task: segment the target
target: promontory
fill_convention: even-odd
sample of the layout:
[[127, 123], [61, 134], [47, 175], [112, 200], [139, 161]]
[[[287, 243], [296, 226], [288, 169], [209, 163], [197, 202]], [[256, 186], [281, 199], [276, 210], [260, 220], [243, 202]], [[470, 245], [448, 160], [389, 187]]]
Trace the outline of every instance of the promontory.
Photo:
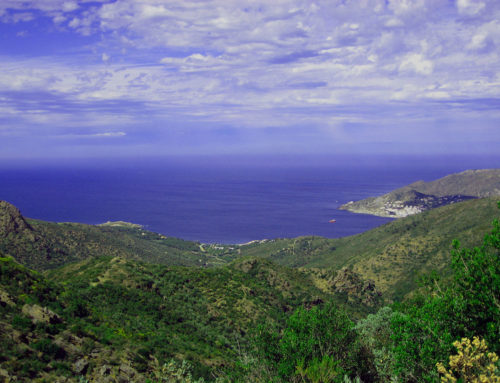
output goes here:
[[500, 196], [500, 169], [483, 169], [479, 170], [467, 170], [463, 172], [449, 175], [430, 182], [418, 181], [380, 196], [367, 198], [359, 201], [351, 201], [341, 206], [340, 209], [358, 213], [387, 217], [400, 218], [434, 208], [470, 199], [496, 196]]

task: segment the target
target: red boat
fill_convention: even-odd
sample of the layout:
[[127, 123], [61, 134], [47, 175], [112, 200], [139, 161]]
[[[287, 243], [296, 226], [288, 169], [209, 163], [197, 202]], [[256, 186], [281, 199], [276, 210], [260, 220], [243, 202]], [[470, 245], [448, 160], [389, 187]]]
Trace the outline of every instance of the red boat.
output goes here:
[[330, 223], [334, 223], [337, 221], [334, 219], [332, 219], [328, 222]]

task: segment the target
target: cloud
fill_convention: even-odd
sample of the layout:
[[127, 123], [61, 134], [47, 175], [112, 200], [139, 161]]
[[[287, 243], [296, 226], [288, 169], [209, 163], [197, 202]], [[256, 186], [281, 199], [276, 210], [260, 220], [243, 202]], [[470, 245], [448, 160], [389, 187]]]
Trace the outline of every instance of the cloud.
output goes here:
[[302, 59], [304, 59], [314, 57], [318, 55], [318, 53], [310, 50], [306, 50], [304, 51], [300, 51], [294, 52], [280, 56], [274, 57], [269, 60], [269, 63], [276, 64], [286, 64], [298, 61]]
[[62, 5], [62, 10], [65, 12], [71, 12], [79, 8], [79, 7], [76, 1], [65, 1]]
[[459, 13], [469, 15], [475, 15], [479, 13], [484, 10], [485, 6], [485, 3], [477, 0], [457, 0], [457, 2], [456, 2]]
[[424, 9], [425, 5], [425, 1], [421, 0], [389, 0], [388, 3], [389, 3], [388, 8], [393, 11], [397, 15], [412, 15], [416, 13], [420, 13]]
[[473, 50], [486, 50], [490, 47], [492, 49], [499, 46], [500, 40], [500, 24], [497, 19], [492, 21], [488, 22], [481, 25], [477, 28], [470, 41], [466, 48]]
[[405, 56], [399, 66], [399, 72], [405, 72], [412, 71], [418, 74], [425, 75], [430, 75], [433, 70], [433, 65], [432, 61], [428, 60], [421, 54], [412, 53]]
[[106, 132], [87, 135], [87, 137], [111, 137], [109, 138], [118, 137], [122, 137], [127, 135], [125, 134], [127, 133], [119, 131], [121, 132]]
[[[18, 112], [22, 124], [48, 125], [51, 117], [60, 128], [89, 125], [93, 136], [97, 130], [108, 133], [105, 123], [113, 124], [108, 132], [121, 132], [119, 124], [124, 123], [127, 133], [131, 125], [149, 126], [158, 134], [175, 122], [180, 126], [233, 126], [239, 129], [264, 129], [269, 126], [282, 127], [300, 124], [306, 129], [318, 128], [330, 121], [349, 127], [348, 121], [366, 125], [387, 123], [390, 118], [417, 121], [442, 118], [443, 112], [427, 105], [443, 101], [500, 97], [500, 77], [498, 73], [500, 33], [500, 3], [495, 1], [401, 0], [381, 0], [313, 2], [306, 0], [278, 0], [272, 3], [261, 0], [220, 0], [169, 2], [159, 0], [84, 1], [58, 0], [22, 1], [4, 0], [0, 5], [3, 22], [18, 33], [26, 30], [26, 36], [14, 42], [28, 45], [30, 37], [39, 35], [54, 43], [41, 52], [15, 57], [4, 53], [0, 58], [0, 89], [8, 93], [9, 108]], [[33, 100], [32, 113], [21, 97], [27, 93], [54, 96], [54, 104]], [[457, 114], [470, 115], [471, 105], [459, 104], [453, 111]], [[70, 37], [76, 42], [67, 49], [50, 48]], [[388, 117], [377, 112], [381, 110], [402, 113]], [[412, 104], [411, 112], [400, 108], [402, 102]], [[106, 104], [109, 109], [99, 110], [98, 103]], [[439, 104], [441, 109], [452, 108], [451, 104]], [[50, 21], [52, 27], [39, 30]]]

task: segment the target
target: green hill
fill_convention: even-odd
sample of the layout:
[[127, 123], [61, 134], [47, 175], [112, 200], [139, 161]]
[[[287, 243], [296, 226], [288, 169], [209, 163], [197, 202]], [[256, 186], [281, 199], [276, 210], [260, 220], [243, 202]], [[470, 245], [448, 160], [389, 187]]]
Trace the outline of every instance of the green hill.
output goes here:
[[[305, 237], [259, 241], [244, 245], [212, 246], [165, 237], [126, 223], [115, 223], [99, 226], [65, 223], [59, 224], [25, 219], [13, 205], [0, 202], [0, 340], [0, 381], [66, 381], [133, 382], [160, 381], [165, 374], [178, 374], [184, 367], [166, 371], [162, 365], [172, 359], [189, 361], [194, 367], [194, 376], [211, 378], [248, 365], [251, 342], [260, 323], [274, 329], [277, 337], [297, 318], [289, 315], [299, 308], [306, 308], [302, 312], [318, 312], [308, 309], [331, 302], [344, 307], [351, 319], [359, 319], [381, 307], [384, 295], [387, 299], [402, 299], [417, 288], [415, 277], [435, 269], [445, 276], [449, 273], [451, 240], [459, 238], [466, 247], [479, 245], [499, 212], [494, 198], [484, 198], [450, 205], [398, 220], [356, 236], [337, 239]], [[43, 272], [32, 271], [6, 255], [12, 255], [18, 261]], [[437, 359], [432, 359], [430, 365], [433, 369]]]
[[113, 375], [117, 378], [133, 382], [144, 381], [144, 375], [124, 361], [135, 355], [125, 348], [112, 347], [101, 334], [109, 330], [98, 325], [98, 316], [88, 311], [88, 306], [81, 302], [76, 301], [69, 296], [62, 285], [49, 280], [38, 273], [27, 269], [10, 258], [0, 257], [0, 356], [0, 381], [5, 382], [13, 381], [28, 382], [53, 382], [57, 381], [78, 382], [80, 377], [88, 376], [105, 383], [107, 377]]
[[429, 182], [419, 181], [407, 186], [422, 193], [433, 195], [440, 197], [452, 195], [458, 195], [471, 196], [479, 198], [492, 197], [500, 195], [500, 169], [480, 169], [478, 170], [467, 170], [463, 172], [449, 175], [437, 180]]
[[327, 239], [319, 237], [301, 237], [294, 239], [281, 239], [251, 244], [240, 248], [241, 255], [263, 256], [281, 264], [293, 267], [329, 269], [338, 270], [344, 267], [349, 267], [363, 278], [373, 280], [378, 289], [389, 299], [399, 299], [417, 287], [415, 281], [416, 276], [434, 270], [440, 271], [446, 274], [449, 270], [451, 244], [453, 239], [460, 238], [464, 246], [474, 246], [480, 244], [492, 221], [499, 216], [495, 198], [485, 198], [449, 205], [397, 220], [361, 234], [337, 239]]
[[0, 201], [0, 252], [7, 255], [11, 255], [21, 263], [33, 269], [44, 270], [96, 256], [120, 256], [125, 258], [170, 265], [199, 266], [210, 266], [226, 263], [225, 254], [231, 250], [229, 246], [204, 246], [199, 243], [165, 236], [142, 229], [139, 225], [124, 223], [109, 223], [97, 226], [74, 223], [55, 223], [29, 219], [24, 218], [16, 207], [4, 201]]

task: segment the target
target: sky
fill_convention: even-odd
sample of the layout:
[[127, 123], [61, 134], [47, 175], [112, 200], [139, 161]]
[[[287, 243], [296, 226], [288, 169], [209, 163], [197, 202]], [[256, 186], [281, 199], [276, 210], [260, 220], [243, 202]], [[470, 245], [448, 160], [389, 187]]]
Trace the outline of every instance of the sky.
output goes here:
[[498, 155], [500, 144], [500, 0], [317, 0], [180, 0], [0, 0], [0, 159], [129, 157], [173, 155], [367, 154], [365, 153]]

